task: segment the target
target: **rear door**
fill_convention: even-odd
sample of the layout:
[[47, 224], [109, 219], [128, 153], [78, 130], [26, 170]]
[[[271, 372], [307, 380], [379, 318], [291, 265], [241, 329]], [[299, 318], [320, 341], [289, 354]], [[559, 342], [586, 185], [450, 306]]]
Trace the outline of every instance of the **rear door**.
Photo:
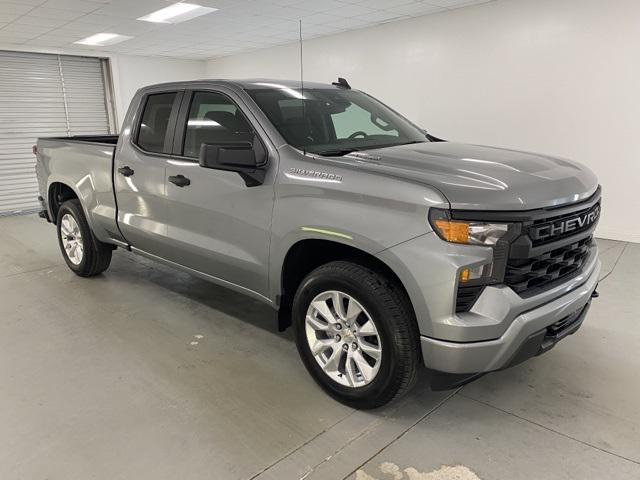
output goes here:
[[[171, 260], [218, 279], [263, 295], [267, 295], [268, 262], [270, 231], [274, 194], [273, 157], [264, 184], [251, 186], [239, 173], [204, 168], [199, 165], [198, 158], [201, 144], [233, 140], [255, 132], [265, 145], [266, 136], [255, 128], [258, 122], [252, 122], [240, 106], [242, 101], [234, 92], [221, 87], [220, 89], [186, 92], [177, 126], [173, 158], [167, 162], [168, 234], [175, 246]], [[172, 182], [181, 175], [191, 182], [184, 186]]]
[[183, 95], [183, 90], [151, 92], [142, 98], [130, 132], [123, 132], [122, 144], [116, 153], [115, 161], [114, 184], [118, 206], [118, 222], [122, 234], [133, 247], [158, 256], [165, 257], [169, 248], [168, 241], [166, 187], [165, 181], [166, 163], [172, 148], [177, 114]]

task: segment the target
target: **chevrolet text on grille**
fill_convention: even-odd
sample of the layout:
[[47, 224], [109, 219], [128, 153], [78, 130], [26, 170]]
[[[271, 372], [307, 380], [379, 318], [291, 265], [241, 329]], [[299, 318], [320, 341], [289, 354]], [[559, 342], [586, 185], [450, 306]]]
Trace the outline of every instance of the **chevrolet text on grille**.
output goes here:
[[537, 227], [531, 228], [531, 237], [535, 240], [540, 240], [585, 228], [594, 223], [598, 219], [600, 212], [600, 208], [597, 204], [592, 210], [583, 214], [559, 221]]

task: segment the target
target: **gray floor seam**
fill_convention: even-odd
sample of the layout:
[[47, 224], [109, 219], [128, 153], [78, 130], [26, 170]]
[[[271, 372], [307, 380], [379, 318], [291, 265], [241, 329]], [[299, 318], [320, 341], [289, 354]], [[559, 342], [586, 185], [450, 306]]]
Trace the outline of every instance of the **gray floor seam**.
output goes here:
[[379, 454], [385, 449], [400, 439], [416, 426], [429, 416], [435, 412], [449, 400], [455, 396], [460, 391], [461, 387], [460, 387], [439, 402], [432, 408], [423, 415], [415, 422], [390, 441], [382, 448], [377, 451], [345, 476], [342, 478], [345, 480], [356, 472]]
[[[378, 426], [385, 420], [385, 417], [381, 417], [372, 422], [365, 428], [356, 435], [345, 442], [336, 450], [334, 450], [332, 454], [328, 456], [324, 459], [310, 468], [300, 479], [301, 480], [306, 478], [322, 465], [327, 462], [349, 446], [361, 438], [366, 435]], [[386, 448], [389, 444], [384, 447]]]
[[459, 393], [460, 396], [467, 399], [486, 406], [529, 423], [566, 438], [602, 452], [606, 454], [611, 455], [640, 466], [640, 461], [635, 460], [613, 452], [606, 450], [602, 448], [566, 434], [534, 421], [523, 417], [519, 415], [486, 402], [469, 396], [463, 393]]
[[311, 474], [322, 465], [327, 462], [338, 454], [343, 450], [368, 433], [382, 422], [383, 418], [380, 418], [369, 425], [358, 434], [350, 439], [341, 446], [330, 455], [328, 456], [320, 462], [310, 468], [300, 479], [301, 480], [307, 477]]
[[[618, 247], [619, 246], [615, 244], [609, 246], [605, 248], [600, 248], [599, 244], [598, 246], [599, 254], [609, 251]], [[622, 241], [614, 241], [614, 242], [622, 244], [622, 245], [623, 246], [630, 242]], [[596, 236], [596, 240], [608, 240], [606, 239], [600, 239]]]
[[0, 276], [0, 278], [9, 278], [25, 274], [38, 272], [41, 271], [49, 269], [56, 268], [60, 265], [56, 264], [48, 266], [31, 270], [27, 270], [20, 272], [16, 272], [11, 274], [5, 275]]
[[319, 437], [344, 421], [355, 413], [356, 413], [356, 409], [347, 415], [342, 418], [329, 426], [300, 445], [288, 452], [283, 456], [270, 464], [266, 467], [261, 470], [250, 477], [246, 480], [253, 480], [263, 474], [291, 456]]
[[610, 271], [606, 274], [600, 279], [599, 278], [599, 282], [602, 282], [611, 275], [614, 271], [619, 261], [626, 250], [628, 243], [625, 243], [622, 249]]

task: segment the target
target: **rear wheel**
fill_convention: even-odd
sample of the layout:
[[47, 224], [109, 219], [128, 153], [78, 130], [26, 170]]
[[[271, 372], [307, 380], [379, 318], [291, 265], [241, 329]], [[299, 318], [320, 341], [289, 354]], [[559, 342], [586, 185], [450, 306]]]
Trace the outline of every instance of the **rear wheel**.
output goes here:
[[63, 257], [69, 268], [79, 276], [88, 277], [100, 274], [109, 267], [112, 255], [113, 246], [101, 242], [95, 238], [87, 222], [79, 200], [73, 199], [63, 203], [59, 210], [56, 223], [59, 243]]
[[297, 347], [307, 369], [319, 385], [338, 401], [355, 408], [367, 409], [379, 407], [406, 393], [415, 381], [419, 364], [419, 336], [412, 308], [403, 290], [391, 279], [362, 265], [344, 261], [335, 261], [317, 268], [302, 281], [294, 299], [293, 316]]

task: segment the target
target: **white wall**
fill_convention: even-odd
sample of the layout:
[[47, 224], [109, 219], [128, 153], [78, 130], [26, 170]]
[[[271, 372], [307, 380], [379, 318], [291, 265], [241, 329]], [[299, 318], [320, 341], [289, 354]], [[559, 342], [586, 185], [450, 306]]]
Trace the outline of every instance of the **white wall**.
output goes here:
[[[348, 78], [351, 84], [378, 97], [433, 133], [451, 140], [512, 147], [560, 155], [582, 161], [596, 172], [604, 188], [604, 208], [598, 236], [640, 242], [640, 133], [637, 128], [640, 121], [640, 2], [635, 0], [499, 0], [485, 4], [304, 42], [306, 80], [332, 81], [339, 75]], [[289, 45], [208, 61], [207, 77], [250, 77], [299, 78], [298, 45]]]
[[139, 88], [152, 84], [173, 81], [200, 79], [206, 77], [206, 62], [198, 60], [187, 60], [157, 57], [148, 57], [121, 55], [110, 55], [113, 78], [117, 121], [120, 126], [126, 114], [131, 99]]

